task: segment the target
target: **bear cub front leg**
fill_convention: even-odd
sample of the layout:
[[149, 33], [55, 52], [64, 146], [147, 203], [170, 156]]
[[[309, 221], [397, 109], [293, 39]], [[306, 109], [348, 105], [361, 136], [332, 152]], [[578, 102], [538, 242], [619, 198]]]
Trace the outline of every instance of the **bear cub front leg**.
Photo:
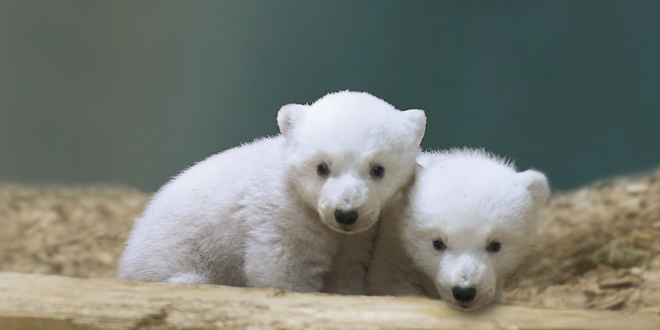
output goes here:
[[[245, 267], [247, 287], [272, 287], [299, 292], [320, 292], [324, 285], [324, 279], [331, 269], [333, 257], [337, 250], [337, 245], [334, 239], [318, 237], [314, 235], [295, 235], [306, 231], [292, 231], [283, 235], [268, 235], [254, 238], [247, 247], [245, 258]], [[332, 233], [326, 233], [330, 236], [337, 236]]]

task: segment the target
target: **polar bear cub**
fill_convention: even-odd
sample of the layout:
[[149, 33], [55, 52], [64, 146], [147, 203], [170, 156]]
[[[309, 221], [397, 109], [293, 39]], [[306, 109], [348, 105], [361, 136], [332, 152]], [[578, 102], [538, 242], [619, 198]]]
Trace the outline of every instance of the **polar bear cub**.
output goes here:
[[326, 95], [310, 105], [290, 104], [279, 109], [277, 120], [281, 135], [261, 139], [214, 155], [192, 166], [166, 184], [157, 192], [135, 224], [118, 266], [118, 277], [131, 280], [278, 288], [303, 292], [318, 291], [345, 293], [364, 293], [366, 269], [373, 247], [375, 227], [381, 208], [412, 181], [420, 143], [425, 131], [426, 117], [422, 110], [399, 111], [386, 102], [367, 93], [344, 91]]
[[413, 186], [405, 198], [400, 198], [383, 211], [372, 263], [368, 276], [368, 293], [379, 295], [418, 295], [442, 299], [450, 305], [463, 310], [473, 310], [499, 299], [506, 277], [513, 272], [529, 252], [536, 236], [540, 219], [539, 210], [549, 197], [548, 179], [541, 173], [533, 170], [517, 172], [512, 164], [492, 154], [477, 149], [455, 149], [443, 152], [423, 153], [418, 160], [421, 168]]

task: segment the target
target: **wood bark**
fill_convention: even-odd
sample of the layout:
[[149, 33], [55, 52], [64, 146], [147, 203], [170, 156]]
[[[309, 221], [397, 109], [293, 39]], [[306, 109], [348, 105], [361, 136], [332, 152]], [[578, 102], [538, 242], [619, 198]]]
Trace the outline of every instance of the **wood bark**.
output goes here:
[[184, 329], [197, 328], [240, 329], [643, 329], [660, 329], [660, 315], [653, 313], [629, 313], [609, 311], [569, 310], [549, 310], [500, 305], [492, 305], [474, 312], [463, 312], [449, 307], [440, 301], [410, 297], [375, 297], [293, 293], [275, 289], [254, 289], [217, 286], [194, 286], [136, 282], [107, 279], [86, 279], [30, 274], [0, 273], [0, 329]]

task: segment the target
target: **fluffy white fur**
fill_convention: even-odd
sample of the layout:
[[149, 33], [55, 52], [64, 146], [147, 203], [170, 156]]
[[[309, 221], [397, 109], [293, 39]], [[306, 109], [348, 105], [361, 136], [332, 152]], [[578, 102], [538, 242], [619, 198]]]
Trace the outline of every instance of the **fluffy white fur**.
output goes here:
[[[118, 267], [118, 277], [132, 280], [259, 287], [273, 287], [303, 292], [319, 291], [364, 294], [366, 269], [373, 247], [375, 227], [381, 208], [412, 180], [420, 143], [425, 131], [426, 117], [422, 110], [399, 111], [384, 101], [366, 93], [345, 91], [326, 95], [311, 105], [289, 104], [280, 109], [277, 119], [281, 135], [265, 138], [214, 155], [187, 169], [160, 189], [135, 224]], [[356, 211], [358, 217], [354, 224], [341, 224], [335, 217], [335, 210]], [[382, 177], [375, 176], [373, 171], [379, 165], [385, 170]], [[318, 165], [327, 165], [327, 174], [321, 176]]]
[[[455, 149], [446, 152], [423, 153], [418, 160], [420, 167], [418, 176], [406, 197], [400, 197], [383, 211], [372, 263], [368, 276], [368, 293], [378, 295], [417, 295], [443, 299], [450, 305], [463, 310], [473, 310], [499, 299], [506, 276], [514, 271], [529, 252], [537, 234], [540, 208], [546, 201], [549, 195], [547, 179], [542, 173], [532, 170], [517, 173], [513, 165], [498, 157], [482, 150], [466, 149]], [[439, 250], [434, 247], [434, 241], [442, 240], [447, 249]], [[497, 253], [492, 251], [494, 241], [499, 243], [501, 247]], [[472, 299], [465, 296], [469, 289], [474, 289]]]

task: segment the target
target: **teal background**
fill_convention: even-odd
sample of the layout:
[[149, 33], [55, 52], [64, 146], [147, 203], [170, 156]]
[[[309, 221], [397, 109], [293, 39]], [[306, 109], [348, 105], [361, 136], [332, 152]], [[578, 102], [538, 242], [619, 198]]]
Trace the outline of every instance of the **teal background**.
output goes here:
[[423, 147], [481, 146], [514, 159], [520, 168], [534, 167], [547, 173], [554, 189], [569, 189], [605, 177], [652, 169], [660, 166], [660, 1], [648, 1], [168, 1], [0, 1], [0, 182], [76, 183], [120, 182], [151, 192], [183, 168], [211, 154], [263, 135], [277, 134], [276, 112], [283, 103], [309, 103], [328, 92], [346, 89], [369, 91], [401, 109], [425, 108], [429, 122]]

